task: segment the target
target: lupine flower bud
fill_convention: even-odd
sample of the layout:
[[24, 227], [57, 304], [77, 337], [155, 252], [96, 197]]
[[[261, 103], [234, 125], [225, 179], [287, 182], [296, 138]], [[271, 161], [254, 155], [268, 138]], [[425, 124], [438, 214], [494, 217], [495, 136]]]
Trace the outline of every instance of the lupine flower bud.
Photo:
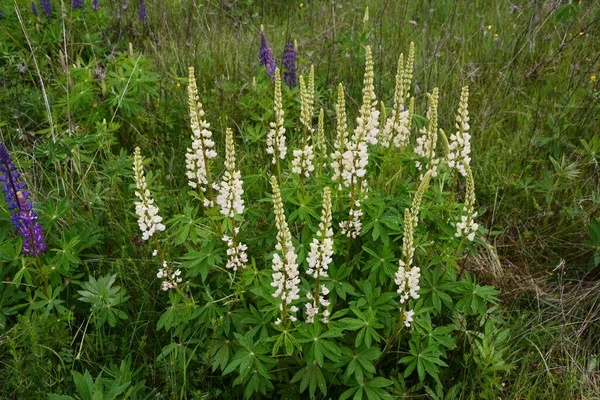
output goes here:
[[72, 9], [82, 9], [83, 7], [83, 0], [72, 0]]
[[99, 8], [99, 4], [98, 0], [92, 0], [92, 5], [91, 7], [93, 11], [98, 11], [100, 7]]
[[283, 67], [285, 68], [284, 75], [284, 82], [291, 88], [296, 87], [296, 52], [294, 48], [294, 44], [290, 42], [291, 43], [286, 43], [284, 51], [283, 60]]
[[284, 123], [283, 115], [284, 116], [282, 101], [281, 82], [280, 72], [277, 68], [275, 75], [274, 104], [275, 121], [270, 123], [270, 129], [267, 135], [267, 153], [272, 155], [272, 163], [276, 164], [278, 158], [284, 160], [287, 153]]
[[134, 154], [134, 176], [136, 184], [136, 190], [135, 195], [141, 201], [135, 202], [136, 210], [138, 217], [138, 225], [142, 233], [142, 238], [144, 241], [153, 236], [156, 231], [165, 231], [165, 226], [161, 223], [163, 218], [158, 215], [159, 208], [155, 206], [146, 182], [143, 166], [143, 159], [141, 153], [140, 148], [136, 146]]
[[471, 149], [469, 129], [470, 129], [469, 122], [468, 101], [469, 91], [468, 86], [462, 87], [462, 89], [459, 107], [456, 117], [456, 125], [457, 133], [450, 135], [449, 148], [449, 152], [447, 156], [447, 163], [450, 168], [455, 168], [462, 175], [466, 177], [467, 173], [463, 164], [469, 165], [471, 160], [470, 155]]
[[414, 196], [411, 209], [411, 216], [413, 223], [413, 230], [416, 229], [419, 220], [419, 216], [421, 205], [422, 199], [426, 190], [427, 190], [430, 182], [431, 176], [432, 175], [431, 171], [427, 171], [423, 177], [421, 182]]
[[4, 144], [0, 141], [0, 182], [3, 182], [2, 187], [5, 194], [5, 200], [8, 204], [8, 209], [13, 212], [11, 216], [12, 224], [18, 229], [18, 233], [24, 237], [22, 249], [22, 253], [30, 255], [40, 255], [46, 248], [42, 226], [37, 221], [38, 217], [32, 208], [32, 204], [28, 201], [29, 193], [25, 190], [26, 184], [18, 181], [20, 174], [13, 163], [9, 153]]
[[331, 200], [331, 192], [328, 186], [323, 189], [323, 207], [321, 215], [321, 220], [317, 234], [317, 238], [313, 238], [307, 260], [309, 267], [306, 272], [310, 276], [316, 279], [316, 286], [314, 295], [310, 293], [306, 295], [313, 303], [306, 303], [306, 323], [313, 323], [315, 317], [319, 316], [320, 305], [326, 308], [321, 314], [321, 320], [324, 324], [328, 322], [329, 310], [328, 311], [329, 301], [325, 298], [329, 291], [325, 286], [320, 284], [320, 277], [328, 277], [328, 267], [332, 260], [333, 252], [333, 232], [331, 228], [332, 223]]
[[297, 257], [288, 225], [285, 218], [283, 203], [277, 179], [271, 175], [271, 183], [273, 190], [273, 197], [276, 225], [278, 230], [276, 249], [282, 253], [275, 253], [273, 257], [273, 281], [270, 285], [276, 289], [272, 297], [277, 297], [281, 298], [280, 310], [282, 311], [282, 319], [277, 319], [276, 324], [287, 323], [287, 319], [293, 321], [297, 320], [294, 314], [299, 308], [291, 305], [293, 301], [299, 299], [299, 288], [300, 280], [298, 270]]
[[403, 80], [403, 93], [404, 97], [402, 103], [404, 105], [406, 101], [410, 96], [410, 89], [413, 76], [413, 72], [415, 56], [415, 47], [414, 42], [410, 42], [409, 51], [408, 55], [404, 69]]
[[428, 94], [429, 102], [429, 108], [427, 113], [428, 125], [420, 130], [421, 135], [417, 139], [417, 145], [415, 148], [415, 153], [421, 158], [416, 163], [417, 168], [422, 172], [431, 171], [431, 176], [433, 177], [437, 176], [437, 165], [439, 164], [439, 160], [436, 156], [435, 148], [436, 149], [438, 134], [438, 105], [439, 91], [436, 87], [431, 95]]
[[319, 114], [318, 122], [317, 137], [317, 147], [322, 157], [324, 157], [326, 152], [325, 130], [324, 127], [324, 111], [321, 107]]
[[37, 8], [34, 0], [32, 0], [31, 3], [32, 14], [35, 16], [38, 16], [39, 14], [39, 12]]

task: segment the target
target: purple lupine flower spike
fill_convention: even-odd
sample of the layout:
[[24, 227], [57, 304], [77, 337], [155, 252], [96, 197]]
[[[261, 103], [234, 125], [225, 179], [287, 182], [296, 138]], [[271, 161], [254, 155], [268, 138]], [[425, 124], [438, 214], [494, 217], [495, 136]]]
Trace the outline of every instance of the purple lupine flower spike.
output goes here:
[[92, 0], [92, 5], [91, 7], [93, 11], [98, 11], [100, 7], [99, 6], [98, 0]]
[[72, 9], [82, 9], [83, 7], [83, 0], [72, 0]]
[[51, 0], [41, 0], [40, 4], [42, 12], [46, 15], [46, 18], [53, 18], [52, 7], [50, 1]]
[[140, 22], [147, 22], [147, 17], [146, 6], [144, 0], [139, 0], [138, 5], [138, 17]]
[[296, 52], [294, 48], [294, 44], [290, 42], [285, 45], [284, 53], [283, 58], [283, 67], [285, 68], [284, 75], [284, 82], [291, 88], [296, 87]]
[[268, 47], [268, 58], [266, 63], [267, 71], [266, 71], [269, 76], [273, 79], [274, 79], [276, 67], [275, 59], [273, 57], [272, 49]]
[[18, 204], [21, 211], [18, 215], [18, 217], [20, 224], [19, 232], [24, 238], [22, 249], [22, 253], [26, 254], [39, 256], [46, 248], [44, 240], [43, 228], [41, 226], [37, 221], [38, 217], [33, 210], [31, 204], [27, 202], [23, 192], [19, 191], [16, 195]]
[[25, 184], [18, 181], [20, 174], [17, 170], [4, 144], [0, 141], [0, 182], [3, 182], [2, 189], [6, 195], [5, 200], [8, 204], [8, 209], [12, 211], [11, 220], [13, 225], [18, 229], [18, 233], [24, 237], [24, 241], [22, 249], [22, 253], [30, 255], [40, 255], [46, 248], [44, 241], [44, 236], [42, 227], [37, 221], [38, 217], [33, 210], [31, 204], [28, 200], [30, 194], [25, 189]]
[[265, 36], [263, 31], [261, 31], [261, 43], [259, 53], [259, 58], [260, 66], [267, 66], [268, 61], [269, 59], [269, 49], [266, 42]]
[[34, 0], [31, 1], [31, 6], [32, 12], [34, 16], [38, 16], [39, 14], [39, 12], [37, 8]]

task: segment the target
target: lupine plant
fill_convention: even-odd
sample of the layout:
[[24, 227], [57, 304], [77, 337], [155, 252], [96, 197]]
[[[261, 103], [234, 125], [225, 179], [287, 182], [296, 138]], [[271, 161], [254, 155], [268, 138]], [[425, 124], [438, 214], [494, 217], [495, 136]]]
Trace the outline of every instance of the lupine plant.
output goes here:
[[[464, 329], [474, 329], [487, 318], [488, 306], [497, 302], [495, 289], [477, 285], [470, 275], [462, 276], [459, 261], [473, 246], [463, 242], [477, 242], [474, 184], [467, 161], [459, 159], [467, 172], [465, 205], [451, 202], [443, 184], [457, 165], [442, 161], [435, 151], [439, 133], [437, 108], [440, 96], [437, 88], [429, 95], [425, 124], [416, 128], [412, 116], [417, 106], [410, 92], [415, 49], [412, 44], [406, 62], [400, 56], [391, 114], [377, 103], [374, 85], [374, 67], [370, 48], [366, 46], [363, 99], [350, 136], [343, 85], [338, 85], [333, 148], [328, 148], [324, 112], [321, 108], [316, 133], [312, 123], [315, 100], [314, 66], [310, 68], [308, 83], [299, 76], [298, 108], [283, 101], [280, 69], [274, 71], [273, 106], [274, 115], [262, 149], [266, 162], [258, 168], [269, 172], [268, 187], [247, 211], [242, 171], [236, 165], [235, 130], [226, 128], [224, 168], [219, 168], [215, 141], [201, 104], [192, 68], [189, 75], [188, 88], [193, 145], [188, 151], [186, 166], [192, 197], [201, 200], [200, 205], [171, 220], [180, 232], [182, 220], [201, 228], [195, 235], [188, 227], [177, 243], [193, 242], [200, 250], [190, 250], [179, 265], [183, 281], [169, 297], [170, 307], [161, 317], [157, 327], [168, 331], [190, 352], [204, 355], [190, 358], [204, 373], [220, 370], [224, 379], [233, 374], [233, 394], [238, 388], [245, 398], [282, 393], [290, 381], [297, 391], [343, 398], [387, 398], [393, 394], [408, 393], [399, 388], [409, 382], [436, 387], [449, 364], [457, 365], [448, 353], [460, 346], [455, 337]], [[368, 159], [385, 153], [384, 161], [394, 160], [390, 148], [414, 154], [397, 165], [405, 177], [387, 197], [378, 186], [380, 172]], [[457, 119], [459, 132], [466, 131], [467, 105], [463, 94]], [[162, 350], [175, 360], [183, 356], [174, 342]], [[291, 121], [298, 121], [297, 136], [285, 138]], [[136, 149], [136, 182], [140, 193], [141, 166]], [[187, 363], [172, 371], [183, 378], [188, 372]], [[143, 223], [143, 239], [149, 238], [150, 223]], [[296, 147], [291, 160], [287, 156], [287, 142]], [[269, 54], [261, 41], [261, 57]], [[255, 219], [258, 213], [267, 217], [262, 223]], [[212, 187], [218, 194], [215, 201], [209, 193]], [[382, 115], [383, 133], [378, 129]], [[318, 158], [311, 143], [317, 144]], [[220, 184], [212, 182], [220, 175]]]

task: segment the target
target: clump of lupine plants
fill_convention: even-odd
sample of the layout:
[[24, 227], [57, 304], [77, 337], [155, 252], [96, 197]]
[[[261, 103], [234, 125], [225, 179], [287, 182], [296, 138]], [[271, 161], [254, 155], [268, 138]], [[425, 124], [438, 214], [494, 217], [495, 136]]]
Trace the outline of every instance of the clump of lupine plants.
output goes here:
[[[374, 85], [374, 68], [370, 46], [365, 47], [363, 95], [357, 116], [349, 123], [343, 84], [338, 86], [332, 126], [325, 120], [322, 108], [314, 126], [316, 98], [315, 66], [309, 68], [308, 79], [300, 74], [297, 105], [284, 103], [281, 74], [261, 32], [260, 64], [272, 79], [273, 113], [263, 144], [255, 152], [252, 163], [238, 170], [235, 148], [245, 134], [227, 126], [224, 144], [218, 146], [201, 104], [192, 67], [188, 84], [192, 140], [186, 156], [193, 224], [203, 227], [197, 236], [185, 235], [191, 246], [176, 270], [183, 272], [176, 284], [161, 287], [166, 290], [175, 289], [169, 296], [170, 305], [157, 326], [170, 332], [181, 346], [196, 348], [191, 362], [197, 363], [204, 375], [220, 371], [224, 379], [232, 379], [232, 391], [246, 398], [298, 391], [340, 398], [383, 398], [417, 389], [420, 385], [439, 386], [451, 362], [450, 352], [475, 343], [457, 343], [456, 336], [466, 329], [497, 329], [486, 316], [498, 293], [490, 287], [481, 287], [461, 266], [461, 259], [478, 243], [473, 178], [469, 168], [470, 154], [467, 89], [463, 89], [451, 143], [438, 150], [437, 143], [446, 136], [438, 125], [438, 106], [441, 96], [437, 87], [427, 97], [425, 122], [416, 123], [417, 103], [411, 92], [415, 50], [412, 44], [407, 58], [400, 56], [391, 111], [377, 100]], [[245, 198], [244, 174], [263, 182], [262, 190], [251, 190], [253, 198]], [[165, 278], [163, 257], [155, 263], [159, 278]], [[181, 352], [168, 344], [163, 351], [176, 359]], [[216, 148], [226, 148], [223, 165]], [[140, 224], [145, 239], [151, 223]], [[290, 67], [290, 52], [283, 61]], [[466, 176], [465, 186], [456, 177]], [[265, 219], [248, 218], [261, 213]]]

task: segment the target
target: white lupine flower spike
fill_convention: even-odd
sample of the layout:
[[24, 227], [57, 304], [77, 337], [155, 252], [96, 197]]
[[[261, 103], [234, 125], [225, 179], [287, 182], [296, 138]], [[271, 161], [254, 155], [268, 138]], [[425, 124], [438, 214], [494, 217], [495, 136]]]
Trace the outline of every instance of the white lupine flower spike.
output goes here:
[[285, 134], [286, 130], [284, 126], [284, 115], [282, 99], [281, 82], [281, 73], [279, 69], [275, 69], [274, 105], [275, 121], [271, 122], [269, 131], [267, 134], [267, 153], [272, 155], [271, 162], [278, 167], [278, 171], [280, 174], [280, 167], [279, 160], [284, 160], [287, 154], [286, 139]]
[[460, 221], [456, 223], [457, 232], [455, 234], [456, 237], [463, 237], [470, 241], [473, 241], [479, 226], [475, 221], [475, 217], [477, 217], [477, 212], [474, 211], [475, 195], [474, 180], [470, 166], [464, 160], [462, 166], [466, 172], [466, 193], [465, 200]]
[[138, 217], [138, 225], [142, 233], [142, 238], [145, 242], [158, 231], [164, 231], [165, 227], [162, 223], [162, 217], [158, 215], [159, 208], [154, 205], [154, 201], [147, 186], [146, 180], [143, 167], [143, 157], [142, 159], [140, 148], [136, 146], [134, 153], [134, 172], [136, 187], [135, 196], [141, 201], [135, 202], [136, 210]]
[[410, 209], [405, 209], [404, 214], [404, 234], [402, 250], [402, 257], [398, 263], [398, 269], [395, 275], [395, 282], [398, 287], [397, 291], [400, 295], [400, 302], [403, 306], [403, 310], [404, 323], [406, 327], [410, 327], [414, 313], [412, 310], [406, 310], [407, 306], [406, 302], [411, 298], [415, 299], [419, 298], [418, 290], [420, 289], [419, 283], [420, 277], [420, 268], [412, 265], [415, 251], [413, 238], [414, 232], [414, 226]]
[[233, 137], [233, 132], [230, 128], [226, 128], [226, 150], [225, 171], [223, 175], [219, 189], [219, 194], [216, 201], [221, 208], [220, 213], [230, 218], [232, 227], [232, 235], [222, 235], [222, 240], [226, 242], [228, 247], [227, 252], [228, 259], [226, 267], [235, 271], [242, 269], [246, 266], [248, 260], [246, 252], [248, 246], [238, 242], [236, 237], [239, 229], [236, 225], [236, 215], [242, 215], [245, 207], [242, 197], [244, 192], [242, 187], [243, 183], [240, 171], [235, 169], [235, 147]]
[[416, 162], [416, 166], [422, 174], [430, 170], [432, 178], [437, 176], [437, 167], [439, 163], [439, 158], [436, 157], [436, 148], [438, 136], [438, 110], [439, 88], [434, 88], [432, 95], [428, 94], [429, 104], [429, 108], [427, 112], [427, 116], [428, 122], [427, 126], [420, 129], [420, 135], [416, 141], [415, 153], [419, 156], [419, 161]]
[[368, 144], [376, 145], [379, 131], [379, 111], [373, 83], [373, 61], [370, 46], [366, 46], [366, 64], [364, 77], [363, 102], [356, 120], [357, 124], [352, 137], [346, 144], [346, 150], [341, 156], [341, 177], [344, 186], [350, 188], [350, 210], [348, 220], [341, 222], [342, 233], [351, 238], [356, 238], [362, 230], [362, 224], [360, 220], [362, 215], [361, 202], [364, 197], [367, 186], [366, 177], [366, 170], [368, 162]]
[[347, 118], [345, 108], [345, 101], [343, 85], [340, 83], [338, 86], [338, 96], [335, 108], [336, 110], [336, 137], [334, 143], [334, 151], [330, 156], [332, 160], [331, 165], [333, 172], [332, 181], [339, 181], [339, 190], [342, 190], [343, 183], [342, 174], [343, 170], [342, 155], [345, 151], [348, 140], [348, 131]]
[[212, 132], [209, 131], [210, 125], [207, 121], [203, 119], [205, 113], [199, 99], [193, 67], [189, 67], [188, 100], [191, 127], [192, 131], [192, 147], [187, 149], [186, 156], [186, 163], [188, 183], [192, 188], [198, 188], [200, 192], [204, 197], [204, 207], [214, 207], [213, 189], [217, 188], [211, 181], [209, 161], [217, 156], [215, 149], [215, 144], [212, 138]]
[[134, 174], [136, 185], [136, 190], [135, 195], [140, 201], [135, 203], [136, 209], [136, 213], [139, 217], [138, 224], [142, 233], [142, 239], [145, 241], [154, 236], [154, 243], [156, 247], [152, 253], [153, 257], [159, 254], [162, 262], [162, 266], [157, 273], [157, 278], [162, 279], [161, 289], [165, 291], [176, 288], [182, 281], [180, 269], [170, 268], [165, 260], [157, 239], [155, 233], [159, 231], [164, 231], [165, 227], [162, 223], [162, 217], [158, 216], [159, 208], [154, 205], [154, 201], [148, 188], [143, 167], [143, 160], [139, 147], [136, 147], [134, 153]]
[[303, 182], [303, 178], [309, 178], [315, 168], [314, 164], [315, 160], [314, 148], [312, 144], [313, 131], [312, 122], [314, 99], [314, 67], [311, 65], [311, 72], [309, 78], [309, 84], [307, 88], [303, 75], [299, 77], [300, 86], [301, 108], [302, 138], [302, 148], [293, 151], [292, 172], [298, 174]]
[[300, 281], [297, 261], [297, 257], [288, 225], [285, 218], [282, 197], [277, 179], [271, 175], [271, 183], [273, 190], [273, 199], [276, 224], [278, 231], [276, 248], [281, 254], [275, 253], [273, 257], [273, 281], [270, 285], [276, 289], [273, 296], [281, 299], [280, 309], [282, 317], [277, 319], [275, 323], [286, 325], [288, 321], [296, 321], [295, 313], [299, 310], [296, 306], [292, 305], [294, 301], [299, 299], [299, 287]]
[[469, 92], [468, 85], [462, 88], [458, 112], [456, 116], [456, 133], [450, 135], [449, 146], [449, 150], [446, 161], [449, 167], [455, 169], [463, 176], [466, 177], [467, 175], [464, 165], [470, 165], [470, 159], [471, 146], [470, 142], [471, 136], [469, 132], [470, 127], [469, 122], [468, 102]]
[[[318, 231], [310, 246], [310, 250], [307, 260], [309, 267], [306, 272], [310, 276], [316, 279], [315, 292], [307, 294], [308, 299], [313, 301], [305, 304], [306, 312], [306, 323], [312, 323], [320, 316], [321, 322], [328, 323], [328, 318], [330, 313], [328, 309], [329, 303], [326, 296], [329, 292], [325, 285], [321, 284], [320, 279], [328, 277], [328, 267], [332, 260], [333, 252], [332, 208], [331, 201], [331, 191], [329, 187], [325, 187], [323, 191], [323, 207]], [[321, 307], [326, 309], [320, 312]]]

